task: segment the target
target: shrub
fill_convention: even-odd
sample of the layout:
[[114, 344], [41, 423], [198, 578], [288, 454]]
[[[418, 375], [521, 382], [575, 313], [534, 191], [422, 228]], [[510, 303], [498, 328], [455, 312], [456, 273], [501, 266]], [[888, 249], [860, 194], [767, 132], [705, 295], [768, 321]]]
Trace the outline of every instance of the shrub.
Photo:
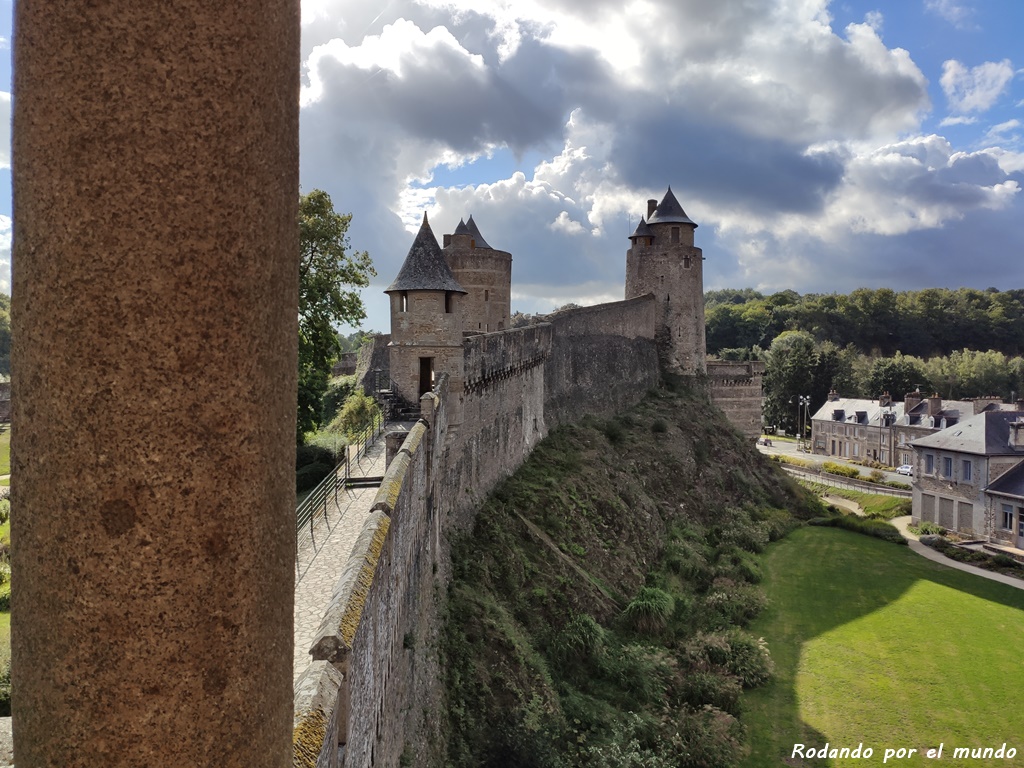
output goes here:
[[6, 660], [0, 670], [0, 716], [7, 717], [11, 716], [11, 677], [10, 660]]
[[822, 465], [822, 469], [826, 472], [832, 474], [844, 476], [852, 478], [860, 478], [860, 472], [855, 468], [833, 462], [825, 461]]
[[727, 713], [710, 706], [706, 706], [694, 712], [684, 712], [676, 724], [677, 728], [671, 742], [677, 768], [706, 768], [710, 766], [737, 766], [744, 752], [742, 728], [736, 719]]
[[720, 578], [715, 580], [712, 588], [703, 599], [703, 609], [700, 613], [701, 620], [708, 628], [720, 628], [731, 625], [744, 625], [757, 616], [767, 606], [767, 599], [763, 591], [753, 585], [738, 583], [730, 579]]
[[620, 647], [614, 652], [610, 652], [598, 658], [598, 667], [603, 676], [617, 684], [632, 700], [631, 704], [640, 705], [663, 701], [674, 672], [673, 661], [665, 653], [638, 645], [632, 644]]
[[333, 471], [334, 465], [317, 462], [303, 467], [296, 472], [296, 491], [300, 493], [314, 488], [328, 475]]
[[355, 389], [355, 375], [333, 377], [321, 399], [321, 424], [328, 424], [333, 420], [345, 402]]
[[582, 658], [594, 658], [603, 654], [606, 638], [605, 630], [588, 614], [575, 614], [563, 627], [558, 633], [553, 644], [553, 649], [556, 656], [563, 660], [572, 660]]
[[907, 528], [917, 536], [926, 535], [943, 535], [946, 533], [946, 529], [942, 526], [930, 521], [923, 521], [917, 525], [912, 525]]
[[687, 674], [682, 681], [679, 690], [680, 701], [698, 709], [706, 705], [710, 705], [736, 716], [740, 715], [740, 698], [742, 686], [735, 676], [719, 674], [709, 670], [697, 669]]
[[623, 619], [636, 631], [642, 633], [653, 633], [664, 629], [674, 610], [674, 600], [672, 596], [663, 590], [653, 587], [642, 587], [622, 612]]
[[885, 480], [885, 476], [883, 472], [877, 469], [873, 469], [869, 474], [868, 478], [871, 482], [875, 483], [879, 483]]
[[297, 446], [296, 453], [296, 471], [307, 465], [318, 463], [325, 464], [332, 464], [333, 458], [332, 451], [322, 446], [307, 444]]
[[668, 428], [667, 422], [663, 419], [660, 418], [653, 421], [651, 425], [651, 431], [656, 434], [662, 434], [667, 432]]
[[0, 612], [10, 612], [10, 605], [11, 595], [9, 591], [4, 593], [0, 594]]
[[993, 565], [1003, 568], [1017, 568], [1021, 565], [1014, 559], [1007, 555], [1001, 553], [993, 556], [992, 561]]
[[836, 527], [882, 539], [897, 544], [906, 545], [907, 541], [902, 535], [897, 528], [886, 522], [879, 520], [863, 518], [852, 515], [840, 515], [834, 517], [813, 519], [807, 522], [812, 525]]
[[9, 521], [10, 517], [10, 502], [9, 498], [0, 499], [0, 524], [3, 524]]
[[355, 438], [375, 420], [380, 414], [379, 407], [374, 399], [360, 390], [355, 390], [347, 397], [339, 413], [331, 422], [329, 426], [329, 430], [340, 432], [351, 438]]
[[774, 665], [764, 638], [756, 638], [735, 628], [724, 632], [708, 633], [699, 633], [685, 646], [685, 652], [696, 669], [718, 669], [737, 678], [743, 686], [748, 688], [762, 685], [770, 679], [774, 671]]
[[0, 585], [6, 584], [10, 580], [11, 572], [10, 564], [7, 562], [0, 562]]
[[601, 430], [605, 435], [611, 444], [619, 444], [625, 439], [625, 430], [621, 422], [611, 418], [602, 425]]

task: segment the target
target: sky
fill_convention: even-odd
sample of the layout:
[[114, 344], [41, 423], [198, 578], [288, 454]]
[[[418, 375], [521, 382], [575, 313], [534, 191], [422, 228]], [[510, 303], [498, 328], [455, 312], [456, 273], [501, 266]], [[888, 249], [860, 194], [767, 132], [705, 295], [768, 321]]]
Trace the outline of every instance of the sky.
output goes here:
[[[401, 266], [425, 210], [438, 240], [471, 213], [488, 243], [513, 255], [512, 311], [545, 312], [570, 301], [587, 304], [623, 299], [626, 240], [651, 197], [660, 199], [669, 185], [697, 227], [696, 244], [705, 252], [705, 287], [847, 293], [855, 288], [1024, 287], [1024, 2], [1003, 0], [472, 0], [302, 0], [301, 190], [326, 189], [339, 212], [352, 213], [350, 245], [370, 253], [379, 275], [364, 293], [367, 330], [389, 330], [385, 289]], [[0, 291], [10, 285], [10, 51], [12, 0], [0, 0], [0, 139]]]

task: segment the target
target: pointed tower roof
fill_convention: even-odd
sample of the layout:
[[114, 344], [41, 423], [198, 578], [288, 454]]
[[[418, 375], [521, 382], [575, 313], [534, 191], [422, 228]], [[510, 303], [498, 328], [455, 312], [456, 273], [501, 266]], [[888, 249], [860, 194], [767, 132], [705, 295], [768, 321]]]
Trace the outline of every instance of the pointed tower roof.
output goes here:
[[640, 237], [652, 237], [655, 235], [646, 222], [644, 217], [642, 216], [633, 234], [629, 236], [630, 241]]
[[490, 249], [491, 247], [483, 238], [471, 214], [467, 222], [467, 227], [470, 233], [473, 237], [477, 248], [485, 248]]
[[464, 220], [460, 218], [460, 221], [453, 233], [453, 235], [468, 235], [472, 236], [472, 233], [466, 224]]
[[678, 223], [687, 224], [695, 227], [699, 226], [687, 216], [669, 186], [668, 191], [651, 216], [648, 222], [650, 224]]
[[428, 222], [426, 212], [424, 212], [423, 222], [398, 275], [385, 292], [424, 290], [466, 292], [456, 280], [446, 261]]

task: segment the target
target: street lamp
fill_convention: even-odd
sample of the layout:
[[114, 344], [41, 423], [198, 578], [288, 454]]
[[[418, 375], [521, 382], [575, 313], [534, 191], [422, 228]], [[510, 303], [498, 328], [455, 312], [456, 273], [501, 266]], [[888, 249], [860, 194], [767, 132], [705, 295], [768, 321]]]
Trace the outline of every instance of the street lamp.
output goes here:
[[[807, 411], [810, 401], [810, 397], [801, 395], [795, 398], [797, 410], [797, 420], [798, 440], [798, 450], [803, 450], [803, 437], [806, 426], [806, 421]], [[803, 414], [804, 418], [800, 419]], [[795, 402], [791, 398], [791, 402]]]

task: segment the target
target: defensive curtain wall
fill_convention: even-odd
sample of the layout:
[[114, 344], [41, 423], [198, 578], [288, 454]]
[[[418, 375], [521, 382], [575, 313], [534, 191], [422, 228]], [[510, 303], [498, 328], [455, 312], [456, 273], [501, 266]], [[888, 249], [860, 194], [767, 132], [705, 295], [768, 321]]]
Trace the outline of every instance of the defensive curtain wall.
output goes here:
[[[350, 561], [345, 565], [311, 652], [315, 660], [296, 687], [295, 764], [301, 766], [398, 766], [403, 750], [421, 760], [443, 703], [436, 642], [440, 603], [448, 576], [448, 541], [471, 526], [478, 503], [504, 478], [516, 470], [552, 426], [589, 415], [605, 416], [635, 404], [659, 379], [653, 327], [653, 298], [643, 298], [558, 313], [545, 323], [471, 337], [464, 342], [464, 382], [460, 392], [448, 391], [449, 377], [441, 375], [434, 390], [421, 398], [421, 418], [393, 459]], [[464, 421], [456, 436], [447, 430], [447, 406], [460, 398]]]

